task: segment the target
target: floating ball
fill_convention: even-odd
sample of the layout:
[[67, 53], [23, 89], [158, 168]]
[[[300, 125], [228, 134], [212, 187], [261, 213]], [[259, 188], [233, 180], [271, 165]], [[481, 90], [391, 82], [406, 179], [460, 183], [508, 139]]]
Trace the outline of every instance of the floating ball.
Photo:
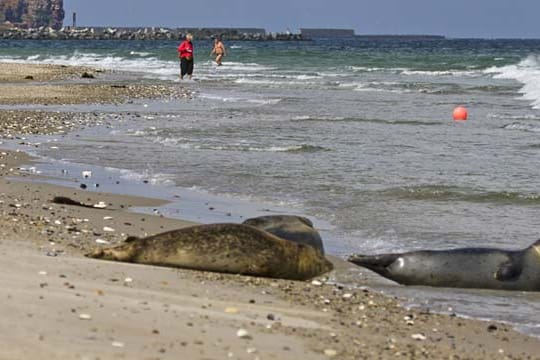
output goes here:
[[460, 107], [455, 108], [453, 112], [453, 117], [455, 121], [466, 121], [468, 118], [468, 112], [466, 108], [462, 106], [458, 106]]

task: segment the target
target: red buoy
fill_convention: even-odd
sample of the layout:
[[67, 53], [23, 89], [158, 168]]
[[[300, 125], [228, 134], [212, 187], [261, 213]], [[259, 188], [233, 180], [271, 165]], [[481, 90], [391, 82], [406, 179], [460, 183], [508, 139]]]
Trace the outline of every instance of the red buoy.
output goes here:
[[460, 107], [455, 108], [453, 112], [453, 117], [455, 121], [466, 121], [468, 118], [468, 112], [466, 108], [462, 106], [458, 106]]

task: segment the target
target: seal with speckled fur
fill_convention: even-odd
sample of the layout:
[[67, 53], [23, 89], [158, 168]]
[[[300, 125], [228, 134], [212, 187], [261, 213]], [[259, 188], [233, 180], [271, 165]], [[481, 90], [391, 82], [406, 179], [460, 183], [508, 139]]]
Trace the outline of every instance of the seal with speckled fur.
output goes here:
[[399, 283], [406, 285], [417, 285], [441, 287], [473, 288], [526, 291], [540, 291], [540, 239], [532, 245], [522, 250], [518, 251], [485, 248], [469, 248], [441, 251], [419, 251], [407, 253], [370, 256], [354, 255], [347, 259], [352, 263], [369, 269]]
[[124, 244], [117, 247], [105, 249], [99, 249], [87, 256], [93, 258], [107, 260], [217, 272], [275, 278], [298, 280], [306, 280], [324, 274], [332, 269], [332, 265], [321, 252], [310, 246], [293, 243], [251, 226], [235, 224], [214, 224], [189, 227], [144, 238], [130, 238]]
[[323, 243], [319, 233], [314, 227], [312, 222], [308, 218], [291, 215], [273, 215], [271, 216], [264, 216], [246, 220], [243, 224], [253, 226], [270, 233], [280, 238], [298, 243], [312, 246], [325, 254]]

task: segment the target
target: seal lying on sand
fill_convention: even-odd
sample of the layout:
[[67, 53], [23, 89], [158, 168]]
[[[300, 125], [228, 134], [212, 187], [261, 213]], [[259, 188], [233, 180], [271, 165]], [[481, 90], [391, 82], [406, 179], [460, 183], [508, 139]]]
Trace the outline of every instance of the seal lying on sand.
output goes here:
[[124, 245], [107, 249], [99, 249], [86, 256], [98, 259], [191, 269], [198, 270], [297, 280], [306, 280], [320, 275], [331, 270], [332, 265], [321, 252], [310, 246], [294, 243], [277, 237], [254, 227], [236, 224], [215, 224], [189, 227], [144, 238], [129, 238]]
[[392, 254], [372, 256], [353, 255], [348, 260], [355, 264], [369, 269], [380, 274], [385, 277], [405, 285], [418, 285], [442, 287], [477, 288], [528, 291], [540, 291], [540, 240], [529, 247], [520, 251], [508, 251], [499, 249], [479, 248], [468, 248], [444, 251], [421, 251], [399, 254]]
[[323, 243], [319, 233], [313, 226], [313, 223], [308, 219], [304, 217], [289, 215], [275, 215], [273, 216], [264, 216], [246, 220], [243, 224], [253, 226], [270, 233], [280, 238], [298, 243], [312, 246], [317, 249], [323, 254], [325, 253]]

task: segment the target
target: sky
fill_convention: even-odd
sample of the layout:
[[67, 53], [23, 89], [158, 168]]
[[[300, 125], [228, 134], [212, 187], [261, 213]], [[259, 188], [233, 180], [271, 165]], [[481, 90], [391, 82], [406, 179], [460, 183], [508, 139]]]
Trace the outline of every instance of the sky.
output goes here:
[[64, 0], [66, 15], [65, 25], [71, 25], [71, 12], [78, 12], [78, 26], [155, 26], [178, 27], [261, 27], [271, 31], [284, 31], [288, 28], [294, 31], [302, 27], [331, 27], [356, 29], [357, 34], [421, 34], [444, 35], [450, 37], [513, 38], [540, 38], [540, 28], [538, 19], [540, 12], [540, 0], [331, 0], [191, 0]]

